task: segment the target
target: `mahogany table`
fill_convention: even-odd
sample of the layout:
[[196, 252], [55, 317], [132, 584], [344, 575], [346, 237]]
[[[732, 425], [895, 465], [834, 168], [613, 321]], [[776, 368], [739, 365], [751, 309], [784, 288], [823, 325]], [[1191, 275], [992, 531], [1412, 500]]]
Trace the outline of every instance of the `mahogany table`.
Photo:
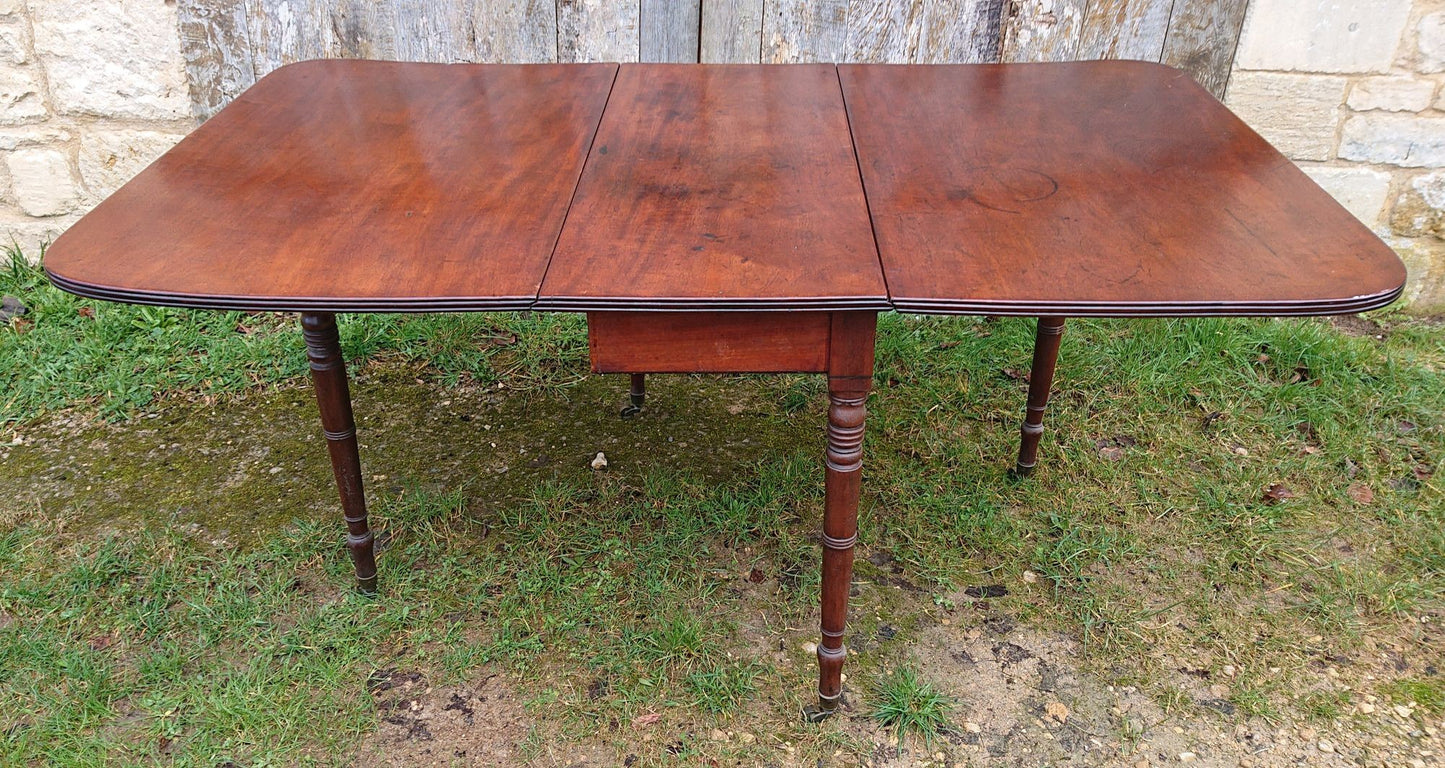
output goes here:
[[64, 233], [47, 252], [44, 267], [57, 286], [85, 297], [179, 307], [299, 312], [359, 586], [374, 593], [377, 575], [336, 313], [539, 310], [587, 312], [592, 370], [633, 374], [632, 403], [641, 406], [644, 374], [674, 372], [799, 372], [827, 374], [828, 398], [818, 718], [840, 702], [844, 625], [856, 532], [865, 408], [872, 378], [875, 317], [879, 311], [1038, 316], [1038, 338], [1017, 472], [1032, 469], [1065, 316], [1308, 315], [1355, 312], [1386, 305], [1400, 293], [1405, 274], [1395, 254], [1249, 128], [1178, 70], [1137, 62], [944, 66], [452, 65], [315, 60], [287, 66], [261, 80]]

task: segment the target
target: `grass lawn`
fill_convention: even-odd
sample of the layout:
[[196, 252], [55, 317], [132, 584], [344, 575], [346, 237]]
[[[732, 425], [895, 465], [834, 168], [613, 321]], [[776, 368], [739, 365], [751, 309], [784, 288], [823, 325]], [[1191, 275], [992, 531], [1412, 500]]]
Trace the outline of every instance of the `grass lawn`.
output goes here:
[[574, 314], [344, 315], [341, 340], [352, 369], [373, 527], [382, 532], [380, 598], [355, 596], [295, 317], [131, 307], [79, 299], [55, 290], [15, 253], [0, 288], [29, 306], [0, 335], [0, 764], [316, 765], [514, 761], [544, 765], [985, 764], [989, 755], [1040, 764], [1134, 764], [1191, 750], [1233, 761], [1262, 733], [1281, 756], [1296, 743], [1368, 765], [1431, 755], [1445, 700], [1445, 499], [1445, 325], [1388, 311], [1346, 320], [1072, 321], [1067, 328], [1036, 476], [1009, 480], [1032, 340], [1032, 320], [882, 316], [869, 415], [846, 714], [816, 726], [801, 722], [817, 674], [806, 644], [816, 639], [824, 384], [821, 376], [654, 377], [643, 416], [620, 421], [626, 377], [588, 377], [585, 323]]

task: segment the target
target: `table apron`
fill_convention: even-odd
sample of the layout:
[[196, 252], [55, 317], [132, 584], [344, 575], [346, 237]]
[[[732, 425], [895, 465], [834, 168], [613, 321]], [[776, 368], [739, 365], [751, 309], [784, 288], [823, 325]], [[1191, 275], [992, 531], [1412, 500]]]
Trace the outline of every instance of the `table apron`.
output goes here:
[[587, 313], [589, 346], [593, 373], [827, 373], [833, 312], [661, 312], [595, 311]]

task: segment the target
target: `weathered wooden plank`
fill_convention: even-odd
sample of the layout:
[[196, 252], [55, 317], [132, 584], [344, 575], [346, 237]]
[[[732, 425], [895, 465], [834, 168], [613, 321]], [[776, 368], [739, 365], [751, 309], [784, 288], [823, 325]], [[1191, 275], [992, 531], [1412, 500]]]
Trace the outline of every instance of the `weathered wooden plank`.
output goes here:
[[767, 0], [764, 9], [762, 60], [768, 63], [835, 62], [844, 60], [847, 55], [849, 0]]
[[480, 62], [495, 63], [536, 63], [557, 61], [558, 51], [557, 3], [553, 0], [476, 0], [472, 14], [475, 39], [475, 59]]
[[248, 37], [252, 47], [254, 75], [257, 79], [287, 63], [325, 57], [336, 45], [331, 23], [329, 4], [327, 0], [245, 0]]
[[404, 61], [438, 62], [449, 63], [476, 60], [473, 39], [473, 5], [469, 3], [452, 0], [394, 0], [389, 3], [393, 16], [397, 58]]
[[701, 15], [701, 0], [640, 0], [640, 61], [667, 63], [696, 63], [699, 59]]
[[1176, 0], [1164, 46], [1162, 62], [1185, 70], [1198, 82], [1218, 97], [1223, 97], [1249, 0]]
[[847, 39], [842, 60], [857, 62], [902, 63], [913, 61], [918, 49], [922, 4], [914, 0], [850, 0], [847, 13]]
[[916, 53], [910, 60], [919, 63], [991, 63], [999, 61], [1001, 26], [1007, 0], [938, 0], [924, 4], [924, 11], [918, 18]]
[[1003, 28], [1002, 60], [1008, 62], [1049, 61], [1064, 61], [1074, 59], [1078, 50], [1079, 36], [1086, 9], [1086, 0], [1011, 0]]
[[761, 61], [764, 0], [703, 0], [701, 10], [700, 61], [707, 63], [757, 63]]
[[640, 6], [638, 0], [557, 0], [557, 48], [558, 60], [564, 62], [608, 61], [637, 62], [640, 54], [639, 27]]
[[395, 38], [394, 7], [371, 0], [332, 0], [330, 11], [330, 21], [332, 32], [332, 46], [328, 55], [332, 57], [386, 60], [395, 60], [399, 59]]
[[178, 29], [188, 82], [193, 113], [198, 120], [205, 120], [227, 104], [255, 81], [255, 74], [247, 28], [246, 10], [242, 0], [181, 0], [178, 4]]
[[1158, 62], [1161, 56], [1174, 0], [1090, 0], [1081, 30], [1077, 59], [1132, 59]]

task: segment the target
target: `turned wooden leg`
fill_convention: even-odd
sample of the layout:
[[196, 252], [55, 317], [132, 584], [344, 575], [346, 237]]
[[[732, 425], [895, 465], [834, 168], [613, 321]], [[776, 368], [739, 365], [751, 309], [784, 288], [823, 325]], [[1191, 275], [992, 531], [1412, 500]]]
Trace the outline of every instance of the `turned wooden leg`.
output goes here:
[[640, 412], [645, 400], [645, 383], [646, 375], [642, 373], [631, 373], [630, 378], [629, 404], [623, 408], [620, 415], [624, 418], [632, 417]]
[[871, 386], [876, 314], [868, 312], [834, 313], [830, 341], [828, 392], [829, 401], [825, 469], [825, 506], [822, 541], [821, 637], [817, 652], [819, 667], [819, 706], [804, 713], [809, 720], [819, 721], [838, 709], [842, 696], [841, 672], [847, 654], [843, 641], [857, 528], [866, 402]]
[[359, 590], [366, 594], [374, 594], [378, 588], [372, 535], [368, 524], [356, 435], [345, 365], [341, 353], [334, 315], [305, 313], [300, 317], [322, 423], [347, 528], [347, 544], [355, 569]]
[[1025, 477], [1032, 473], [1037, 463], [1037, 450], [1043, 431], [1043, 417], [1048, 401], [1065, 322], [1064, 317], [1040, 317], [1037, 322], [1036, 336], [1025, 417], [1021, 429], [1021, 439], [1018, 459], [1012, 474], [1019, 477]]

